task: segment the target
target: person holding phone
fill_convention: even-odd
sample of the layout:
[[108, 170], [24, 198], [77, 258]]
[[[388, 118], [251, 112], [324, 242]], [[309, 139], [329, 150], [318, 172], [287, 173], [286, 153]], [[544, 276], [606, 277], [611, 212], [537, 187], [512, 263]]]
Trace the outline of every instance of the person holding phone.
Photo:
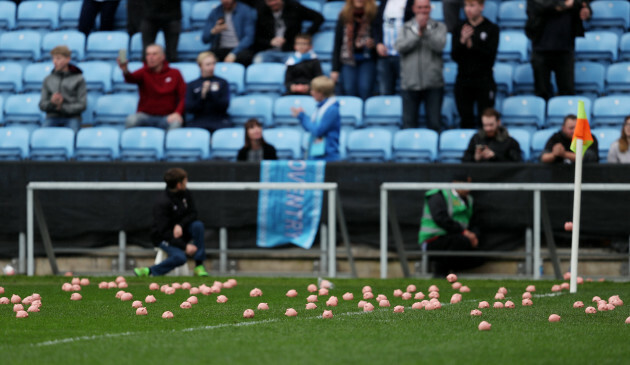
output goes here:
[[210, 13], [202, 34], [202, 41], [207, 44], [210, 44], [210, 49], [216, 56], [219, 61], [228, 62], [237, 62], [247, 66], [252, 63], [253, 53], [250, 49], [254, 42], [255, 34], [255, 27], [257, 16], [256, 10], [246, 5], [235, 0], [221, 0], [221, 5], [214, 8]]
[[483, 111], [481, 118], [482, 122], [482, 127], [471, 139], [469, 145], [462, 158], [462, 162], [522, 162], [522, 153], [519, 145], [517, 141], [509, 136], [508, 132], [501, 124], [500, 113], [492, 108], [488, 108]]

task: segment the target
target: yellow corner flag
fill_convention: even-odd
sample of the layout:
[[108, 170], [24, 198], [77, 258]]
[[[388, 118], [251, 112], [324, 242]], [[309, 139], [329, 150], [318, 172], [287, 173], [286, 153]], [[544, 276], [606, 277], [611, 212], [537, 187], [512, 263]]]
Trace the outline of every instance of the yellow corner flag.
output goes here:
[[594, 142], [586, 114], [584, 105], [583, 101], [579, 100], [578, 103], [578, 109], [577, 122], [575, 130], [573, 135], [572, 142], [570, 148], [574, 153], [577, 153], [576, 148], [577, 143], [577, 139], [582, 139], [583, 141], [582, 156], [586, 151]]

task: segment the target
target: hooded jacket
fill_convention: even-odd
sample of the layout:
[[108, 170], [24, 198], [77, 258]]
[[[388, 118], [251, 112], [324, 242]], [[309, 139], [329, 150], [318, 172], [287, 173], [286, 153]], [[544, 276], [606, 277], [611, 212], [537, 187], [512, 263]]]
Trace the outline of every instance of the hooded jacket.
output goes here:
[[[47, 118], [80, 118], [82, 112], [86, 109], [87, 101], [87, 93], [86, 84], [80, 69], [74, 65], [68, 64], [68, 71], [58, 71], [54, 70], [45, 78], [43, 82], [39, 106], [41, 111], [46, 112]], [[52, 95], [57, 92], [62, 93], [63, 101], [59, 110], [55, 104], [50, 102]]]
[[125, 82], [130, 83], [137, 84], [139, 89], [139, 99], [137, 111], [152, 115], [163, 116], [176, 112], [183, 116], [185, 111], [186, 84], [183, 79], [179, 70], [170, 67], [167, 61], [164, 61], [163, 66], [161, 71], [157, 73], [153, 72], [146, 64], [141, 68], [132, 73], [124, 74]]
[[499, 125], [496, 133], [494, 137], [488, 137], [483, 129], [480, 129], [471, 139], [468, 147], [462, 159], [462, 162], [476, 162], [474, 158], [476, 146], [479, 145], [484, 145], [491, 149], [496, 155], [491, 159], [483, 162], [522, 162], [522, 153], [519, 145], [516, 140], [509, 136], [508, 131], [503, 126]]

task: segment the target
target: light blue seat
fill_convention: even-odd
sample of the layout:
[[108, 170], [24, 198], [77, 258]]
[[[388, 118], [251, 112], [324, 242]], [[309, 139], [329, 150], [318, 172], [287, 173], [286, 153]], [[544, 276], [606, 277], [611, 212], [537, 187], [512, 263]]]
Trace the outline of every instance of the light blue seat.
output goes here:
[[110, 63], [103, 61], [87, 61], [78, 63], [77, 65], [83, 72], [83, 76], [85, 80], [88, 92], [93, 93], [98, 93], [102, 94], [111, 92], [112, 86], [112, 67]]
[[502, 124], [507, 127], [525, 128], [532, 132], [545, 126], [545, 118], [546, 104], [544, 99], [534, 96], [514, 96], [506, 98], [503, 102], [502, 113]]
[[65, 30], [61, 31], [57, 31], [46, 33], [42, 39], [42, 59], [47, 60], [51, 59], [50, 51], [54, 48], [60, 45], [66, 45], [72, 52], [72, 59], [74, 62], [81, 61], [85, 58], [85, 48], [86, 38], [84, 34], [75, 30]]
[[522, 157], [523, 161], [529, 161], [531, 157], [531, 133], [527, 129], [515, 128], [510, 128], [508, 131], [509, 135], [517, 141], [522, 153]]
[[30, 93], [26, 94], [15, 94], [7, 97], [4, 103], [4, 124], [7, 125], [15, 124], [24, 126], [32, 129], [38, 127], [43, 119], [44, 115], [39, 109], [40, 93]]
[[614, 32], [604, 31], [590, 31], [585, 33], [585, 37], [577, 37], [575, 40], [575, 61], [592, 61], [601, 63], [607, 65], [617, 60], [618, 50], [618, 36]]
[[78, 29], [78, 23], [82, 6], [82, 1], [66, 1], [61, 4], [59, 14], [59, 25], [58, 25], [60, 29]]
[[0, 59], [15, 59], [37, 61], [41, 59], [41, 37], [38, 32], [31, 30], [19, 30], [17, 31], [7, 32], [0, 34]]
[[[21, 65], [16, 62], [7, 61], [5, 62], [0, 62], [0, 93], [17, 93], [22, 91], [23, 86], [22, 79], [23, 69]], [[41, 89], [41, 83], [40, 86]]]
[[532, 66], [528, 63], [526, 64], [520, 64], [515, 66], [513, 70], [513, 90], [514, 94], [522, 95], [523, 94], [530, 95], [534, 94], [534, 79]]
[[118, 57], [120, 48], [127, 50], [129, 46], [129, 36], [126, 32], [120, 31], [99, 31], [90, 33], [87, 39], [86, 52], [85, 56], [86, 60], [107, 60], [114, 61]]
[[454, 88], [457, 75], [458, 71], [458, 67], [457, 63], [453, 62], [448, 62], [443, 64], [444, 90], [445, 94], [450, 94], [451, 96], [454, 92]]
[[417, 128], [419, 129], [407, 129], [398, 131], [394, 134], [393, 145], [393, 160], [396, 162], [403, 162], [426, 163], [433, 162], [437, 159], [438, 151], [438, 133], [429, 129]]
[[93, 128], [85, 128], [81, 129], [77, 132], [76, 141], [75, 159], [78, 161], [111, 161], [119, 159], [120, 149], [120, 133], [117, 129], [106, 127], [95, 127]]
[[622, 125], [624, 120], [627, 115], [630, 115], [630, 96], [620, 95], [615, 95], [613, 96], [607, 96], [598, 98], [594, 101], [593, 110], [592, 128], [610, 127], [611, 126], [617, 127]]
[[339, 104], [339, 110], [342, 128], [357, 128], [362, 125], [363, 119], [363, 110], [364, 104], [362, 99], [358, 97], [352, 96], [335, 96]]
[[[455, 128], [459, 127], [460, 120], [459, 115], [455, 101], [453, 96], [449, 95], [445, 95], [443, 99], [441, 110], [441, 121], [443, 126], [446, 126], [446, 128]], [[421, 105], [424, 107], [424, 104]]]
[[433, 1], [430, 3], [431, 7], [431, 12], [430, 14], [432, 19], [433, 19], [440, 22], [444, 22], [443, 7], [442, 2], [440, 1]]
[[19, 127], [4, 127], [0, 129], [0, 160], [26, 160], [29, 156], [29, 147], [30, 133], [28, 129]]
[[600, 29], [611, 30], [619, 34], [620, 34], [630, 27], [630, 4], [628, 1], [610, 0], [603, 1], [594, 1], [590, 4], [592, 11], [592, 15], [589, 21], [584, 23], [591, 29]]
[[220, 6], [220, 1], [198, 1], [193, 4], [191, 12], [190, 21], [190, 25], [192, 29], [202, 29], [205, 25], [209, 16], [211, 11], [217, 6]]
[[[342, 161], [346, 161], [347, 157], [347, 142], [348, 138], [349, 130], [341, 128], [339, 138], [339, 160]], [[308, 141], [304, 137], [303, 139], [303, 146], [307, 145]], [[309, 135], [305, 133], [302, 135], [307, 138]]]
[[622, 62], [610, 65], [607, 69], [606, 74], [606, 93], [610, 95], [610, 94], [621, 93], [630, 93], [630, 62]]
[[505, 97], [512, 94], [513, 86], [513, 67], [510, 63], [505, 63], [495, 62], [493, 69], [493, 73], [495, 81], [497, 88], [497, 94], [500, 94]]
[[286, 65], [279, 63], [257, 63], [247, 67], [245, 80], [246, 88], [246, 92], [251, 93], [269, 93], [282, 94], [284, 91], [284, 78], [286, 70]]
[[293, 117], [291, 110], [291, 108], [303, 108], [306, 115], [310, 118], [316, 109], [316, 103], [312, 97], [299, 95], [293, 95], [289, 96], [284, 96], [275, 100], [273, 108], [273, 117], [274, 119], [273, 124], [276, 126], [297, 126], [301, 128], [301, 124], [297, 117]]
[[584, 101], [585, 111], [588, 119], [591, 120], [591, 109], [592, 103], [589, 98], [582, 96], [555, 96], [548, 100], [547, 105], [547, 111], [546, 124], [547, 128], [559, 128], [563, 123], [565, 117], [570, 114], [577, 115], [578, 113], [578, 100]]
[[0, 31], [13, 30], [15, 27], [15, 22], [17, 10], [15, 3], [8, 1], [0, 1]]
[[[126, 83], [121, 69], [117, 66], [112, 68], [112, 90], [114, 93], [127, 92], [137, 92], [138, 88], [137, 84]], [[132, 61], [127, 64], [128, 70], [132, 73], [137, 70], [143, 67], [143, 63], [138, 61]]]
[[263, 136], [266, 142], [274, 146], [275, 147], [278, 159], [289, 160], [303, 159], [302, 144], [302, 130], [297, 128], [287, 127], [279, 128], [265, 129], [263, 132]]
[[600, 63], [592, 62], [576, 62], [574, 68], [574, 81], [576, 93], [594, 98], [604, 93], [604, 86], [606, 67]]
[[312, 40], [313, 47], [313, 51], [317, 54], [318, 59], [321, 61], [331, 61], [334, 45], [334, 31], [323, 31], [315, 34]]
[[17, 9], [17, 20], [16, 24], [17, 28], [22, 29], [28, 28], [35, 29], [45, 29], [54, 30], [58, 28], [59, 24], [59, 3], [56, 1], [22, 1]]
[[364, 103], [364, 121], [363, 125], [367, 127], [386, 127], [392, 129], [398, 129], [402, 124], [402, 100], [400, 96], [396, 95], [389, 96], [376, 96], [368, 98]]
[[498, 16], [499, 8], [498, 3], [494, 1], [486, 1], [488, 2], [484, 2], [484, 8], [482, 12], [482, 15], [486, 18], [492, 22], [496, 24], [498, 20]]
[[452, 129], [444, 131], [440, 134], [439, 143], [438, 161], [445, 163], [460, 163], [472, 137], [477, 131], [473, 129]]
[[169, 131], [166, 136], [166, 161], [192, 162], [210, 159], [210, 132], [204, 129], [198, 128], [177, 128]]
[[61, 127], [45, 127], [34, 130], [31, 135], [30, 146], [30, 160], [61, 161], [66, 161], [74, 158], [74, 145], [75, 133], [71, 128]]
[[236, 126], [243, 126], [249, 119], [254, 118], [258, 119], [265, 127], [269, 127], [273, 125], [273, 120], [272, 116], [273, 110], [273, 99], [264, 95], [245, 95], [231, 98], [227, 113], [230, 117], [230, 119]]
[[451, 57], [452, 47], [452, 37], [451, 33], [447, 33], [446, 38], [445, 46], [444, 47], [442, 53], [443, 62], [448, 62], [452, 61], [452, 55]]
[[333, 30], [335, 29], [337, 20], [340, 12], [346, 3], [342, 1], [330, 1], [332, 2], [327, 2], [323, 4], [322, 11], [322, 15], [324, 18], [324, 22], [320, 28], [320, 31]]
[[190, 19], [193, 5], [191, 1], [181, 1], [181, 10], [182, 14], [181, 23], [181, 31], [187, 31], [191, 30], [191, 23]]
[[347, 160], [354, 162], [385, 162], [391, 160], [392, 152], [392, 145], [393, 135], [391, 131], [387, 129], [374, 127], [376, 128], [369, 128], [353, 130], [349, 132], [346, 146], [347, 150]]
[[161, 129], [152, 127], [134, 127], [123, 131], [121, 135], [121, 160], [126, 161], [159, 161], [163, 159], [164, 155], [164, 147], [165, 131]]
[[94, 111], [94, 125], [104, 125], [120, 129], [124, 128], [125, 123], [127, 116], [136, 112], [139, 98], [137, 94], [115, 94], [111, 95], [105, 95], [98, 97]]
[[540, 156], [541, 156], [548, 141], [552, 135], [559, 131], [559, 129], [555, 129], [551, 128], [551, 129], [538, 130], [532, 134], [531, 144], [532, 150], [532, 161], [536, 162], [540, 161]]
[[[138, 32], [131, 37], [129, 47], [128, 59], [132, 61], [141, 61], [143, 56], [143, 51], [142, 36], [140, 32]], [[164, 33], [161, 31], [159, 31], [154, 42], [156, 44], [165, 47], [165, 42]]]
[[612, 143], [620, 138], [621, 132], [619, 128], [596, 128], [591, 131], [593, 136], [597, 139], [598, 145], [598, 153], [600, 162], [607, 162], [607, 158], [610, 147]]
[[519, 31], [501, 31], [500, 34], [496, 61], [503, 62], [519, 63], [528, 61], [528, 40], [524, 33]]
[[240, 127], [238, 128], [225, 128], [215, 131], [212, 135], [212, 157], [213, 159], [229, 161], [236, 161], [238, 152], [244, 145], [244, 128]]
[[307, 0], [300, 1], [300, 5], [301, 4], [306, 7], [319, 13], [323, 12], [322, 11], [322, 6], [321, 2], [317, 1]]
[[4, 102], [5, 98], [0, 94], [0, 126], [4, 124]]
[[215, 69], [215, 76], [220, 77], [226, 80], [229, 84], [231, 93], [235, 95], [239, 95], [245, 93], [245, 67], [238, 63], [233, 63], [217, 62]]
[[498, 24], [501, 29], [518, 28], [523, 29], [527, 20], [526, 7], [526, 1], [504, 1], [500, 3], [498, 13]]
[[179, 39], [177, 50], [178, 57], [179, 61], [188, 61], [195, 62], [198, 55], [200, 53], [208, 50], [208, 45], [204, 44], [201, 39], [202, 35], [202, 31], [194, 31], [192, 32], [185, 32], [180, 34]]
[[620, 61], [630, 61], [630, 32], [628, 32], [621, 35], [619, 42], [619, 54], [618, 56]]
[[[118, 7], [117, 6], [116, 12], [114, 18], [114, 29], [121, 30], [126, 30], [127, 25], [128, 21], [127, 17], [128, 11], [128, 4], [127, 0], [121, 0]], [[184, 23], [184, 19], [182, 19], [182, 26]], [[99, 20], [100, 22], [100, 15]]]
[[33, 63], [26, 65], [23, 71], [23, 88], [24, 92], [40, 92], [42, 88], [42, 84], [44, 79], [49, 75], [50, 75], [54, 68], [54, 66], [50, 61], [43, 63]]
[[185, 82], [188, 83], [195, 80], [199, 78], [201, 74], [199, 66], [193, 62], [178, 62], [169, 64], [171, 67], [179, 70]]

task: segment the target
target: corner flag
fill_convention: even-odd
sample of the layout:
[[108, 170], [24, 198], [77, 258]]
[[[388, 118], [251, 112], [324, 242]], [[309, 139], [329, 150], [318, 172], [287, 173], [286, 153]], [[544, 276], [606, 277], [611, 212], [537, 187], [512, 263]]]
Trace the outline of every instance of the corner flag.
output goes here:
[[578, 103], [578, 111], [577, 122], [575, 130], [573, 135], [572, 142], [570, 148], [574, 153], [577, 153], [577, 140], [581, 139], [584, 141], [582, 149], [582, 157], [587, 149], [592, 145], [594, 141], [592, 137], [590, 128], [586, 114], [583, 101], [579, 100]]

